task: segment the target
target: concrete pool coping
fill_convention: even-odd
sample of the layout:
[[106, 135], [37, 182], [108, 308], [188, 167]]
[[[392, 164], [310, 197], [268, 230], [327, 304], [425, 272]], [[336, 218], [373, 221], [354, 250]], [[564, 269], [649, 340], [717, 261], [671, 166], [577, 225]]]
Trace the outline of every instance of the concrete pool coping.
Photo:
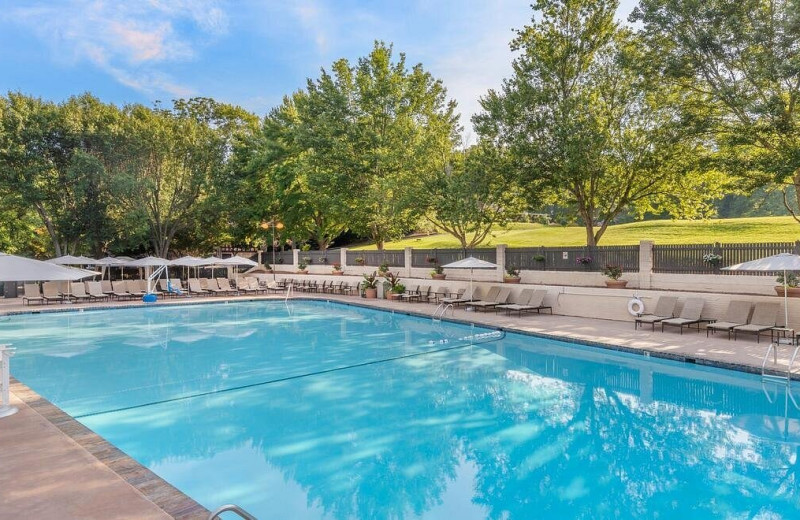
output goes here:
[[[6, 511], [29, 512], [31, 507], [44, 507], [36, 518], [206, 518], [209, 511], [20, 382], [14, 381], [11, 387], [12, 397], [21, 407], [21, 413], [0, 420], [0, 463], [13, 456], [15, 471], [0, 471], [0, 489], [4, 490], [0, 505]], [[634, 331], [631, 323], [587, 318], [530, 314], [520, 318], [498, 314], [470, 312], [460, 308], [446, 320], [606, 349], [744, 372], [760, 374], [762, 358], [768, 343], [757, 344], [754, 340], [735, 342], [694, 333]], [[329, 301], [360, 307], [430, 318], [436, 306], [427, 304], [365, 299], [351, 296], [309, 294], [296, 296], [293, 300]], [[6, 305], [0, 307], [0, 316], [35, 313], [87, 311], [154, 306], [150, 304], [125, 302], [33, 308]], [[84, 472], [87, 479], [114, 488], [114, 493], [98, 495], [100, 486], [82, 486], [71, 478], [47, 483], [45, 497], [31, 493], [30, 484], [45, 475]], [[249, 296], [196, 298], [159, 302], [156, 306], [284, 300], [283, 296]], [[63, 467], [55, 467], [59, 460], [49, 460], [47, 469], [42, 467], [41, 449], [36, 442], [60, 447]], [[39, 430], [49, 440], [9, 434], [10, 430]], [[76, 492], [78, 501], [94, 508], [69, 516], [76, 503]], [[788, 367], [788, 352], [782, 352], [778, 366]], [[117, 507], [109, 511], [110, 501]], [[131, 517], [130, 508], [138, 511]]]

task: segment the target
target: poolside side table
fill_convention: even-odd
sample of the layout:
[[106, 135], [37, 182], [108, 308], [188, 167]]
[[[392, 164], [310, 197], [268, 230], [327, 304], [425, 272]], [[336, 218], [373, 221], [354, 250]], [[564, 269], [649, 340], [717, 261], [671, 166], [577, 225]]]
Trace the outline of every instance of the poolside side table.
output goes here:
[[794, 329], [780, 326], [770, 328], [771, 343], [776, 343], [776, 339], [779, 344], [781, 339], [785, 339], [789, 338], [792, 344], [796, 344], [797, 340], [797, 337]]

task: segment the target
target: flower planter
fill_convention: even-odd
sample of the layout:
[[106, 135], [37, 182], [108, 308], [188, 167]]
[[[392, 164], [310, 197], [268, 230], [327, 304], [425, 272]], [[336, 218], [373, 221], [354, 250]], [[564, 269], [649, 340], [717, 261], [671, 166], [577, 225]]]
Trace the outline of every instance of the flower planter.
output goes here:
[[627, 280], [605, 280], [605, 285], [606, 283], [607, 288], [614, 288], [618, 289], [625, 288], [628, 282]]
[[296, 274], [308, 274], [308, 270], [307, 269], [305, 270], [298, 270], [297, 269]]
[[364, 291], [365, 297], [368, 299], [376, 299], [377, 297], [377, 288], [365, 288]]
[[514, 284], [519, 284], [521, 280], [521, 277], [504, 277], [503, 281], [505, 282], [503, 283]]
[[402, 294], [400, 293], [394, 293], [391, 292], [387, 293], [387, 299], [391, 301], [396, 300], [401, 300], [402, 298]]
[[[800, 287], [787, 287], [786, 294], [787, 297], [800, 297]], [[784, 286], [775, 286], [775, 290], [778, 296], [784, 296]]]
[[431, 274], [431, 278], [435, 280], [445, 280], [446, 276], [446, 274]]
[[341, 276], [343, 275], [343, 271], [334, 271], [336, 270], [332, 271], [331, 275], [337, 276]]

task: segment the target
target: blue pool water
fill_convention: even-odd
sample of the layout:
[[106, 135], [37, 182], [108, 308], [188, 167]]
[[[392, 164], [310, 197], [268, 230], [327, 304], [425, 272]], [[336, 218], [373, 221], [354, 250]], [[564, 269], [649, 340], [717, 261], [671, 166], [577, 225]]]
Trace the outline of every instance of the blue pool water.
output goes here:
[[783, 385], [762, 384], [759, 377], [512, 334], [494, 342], [487, 330], [330, 303], [297, 301], [292, 303], [258, 302], [16, 316], [0, 323], [0, 336], [19, 347], [12, 364], [12, 374], [206, 507], [236, 502], [263, 519], [351, 519], [396, 518], [455, 519], [800, 518], [799, 482], [800, 413]]

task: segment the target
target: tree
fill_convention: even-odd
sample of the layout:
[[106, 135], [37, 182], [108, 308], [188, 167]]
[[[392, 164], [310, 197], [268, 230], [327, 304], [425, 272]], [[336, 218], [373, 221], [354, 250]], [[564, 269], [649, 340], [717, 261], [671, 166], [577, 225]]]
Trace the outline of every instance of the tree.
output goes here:
[[473, 248], [484, 242], [495, 226], [503, 226], [519, 216], [524, 209], [524, 204], [521, 190], [512, 179], [504, 157], [500, 151], [489, 145], [483, 144], [471, 148], [460, 154], [455, 154], [451, 163], [441, 171], [427, 179], [426, 185], [428, 213], [426, 217], [435, 227], [457, 238], [463, 249]]
[[706, 214], [712, 207], [706, 202], [721, 192], [720, 177], [713, 171], [704, 176], [697, 173], [697, 163], [705, 154], [703, 141], [686, 141], [679, 130], [681, 122], [670, 102], [673, 93], [664, 90], [640, 63], [636, 42], [631, 34], [614, 23], [617, 0], [541, 0], [534, 4], [537, 14], [531, 25], [518, 32], [511, 48], [522, 53], [514, 62], [514, 76], [504, 81], [502, 92], [490, 91], [481, 101], [484, 112], [474, 117], [476, 128], [482, 137], [508, 149], [521, 184], [525, 187], [532, 206], [545, 193], [571, 208], [585, 225], [587, 246], [595, 246], [617, 216], [630, 208], [640, 214], [657, 209], [688, 217]]
[[121, 141], [116, 147], [115, 167], [119, 173], [117, 189], [128, 215], [147, 219], [152, 249], [157, 256], [166, 257], [177, 232], [188, 229], [192, 223], [193, 210], [204, 197], [214, 172], [223, 167], [225, 148], [224, 140], [208, 126], [181, 112], [158, 109], [152, 110], [139, 105], [126, 108], [125, 126]]
[[738, 176], [745, 187], [776, 186], [783, 188], [785, 206], [799, 223], [800, 187], [800, 122], [797, 106], [800, 92], [800, 21], [797, 2], [789, 0], [745, 0], [734, 2], [723, 0], [694, 1], [680, 0], [643, 0], [630, 19], [642, 24], [641, 32], [649, 49], [647, 60], [655, 65], [657, 73], [687, 96], [690, 101], [682, 104], [687, 131], [711, 135], [719, 152], [716, 163]]

